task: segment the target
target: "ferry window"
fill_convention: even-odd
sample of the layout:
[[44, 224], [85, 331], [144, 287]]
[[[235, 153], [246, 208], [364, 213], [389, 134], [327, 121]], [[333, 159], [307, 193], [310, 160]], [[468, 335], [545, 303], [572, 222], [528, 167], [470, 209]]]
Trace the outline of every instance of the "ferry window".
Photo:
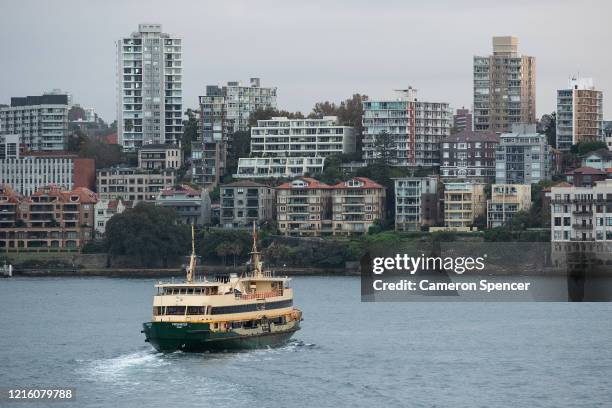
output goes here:
[[166, 315], [184, 315], [185, 313], [186, 307], [184, 306], [167, 306], [166, 309]]
[[163, 313], [162, 307], [154, 307], [153, 310], [153, 315], [156, 316], [162, 315]]
[[192, 288], [190, 288], [186, 290], [186, 293], [189, 294], [194, 294], [194, 289]]
[[205, 314], [205, 307], [203, 306], [188, 306], [187, 309], [187, 314], [190, 315], [200, 315]]
[[258, 325], [256, 320], [252, 320], [244, 322], [244, 328], [256, 328]]
[[243, 326], [243, 322], [235, 321], [231, 323], [231, 328], [241, 328]]

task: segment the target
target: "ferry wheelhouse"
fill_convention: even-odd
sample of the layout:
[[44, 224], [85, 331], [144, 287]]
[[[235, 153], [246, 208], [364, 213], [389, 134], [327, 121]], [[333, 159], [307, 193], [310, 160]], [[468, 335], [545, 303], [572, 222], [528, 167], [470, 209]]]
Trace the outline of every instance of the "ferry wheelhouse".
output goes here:
[[301, 311], [293, 307], [293, 291], [289, 284], [291, 279], [284, 277], [276, 277], [273, 272], [264, 270], [261, 255], [257, 248], [257, 236], [254, 224], [253, 229], [253, 245], [249, 265], [251, 269], [242, 274], [217, 275], [213, 281], [194, 279], [196, 261], [193, 228], [192, 232], [192, 252], [185, 282], [179, 283], [169, 282], [156, 284], [157, 293], [154, 297], [152, 320], [143, 324], [143, 332], [147, 340], [157, 351], [168, 352], [179, 350], [188, 351], [228, 350], [233, 349], [256, 348], [279, 345], [285, 342], [299, 329], [302, 316]]

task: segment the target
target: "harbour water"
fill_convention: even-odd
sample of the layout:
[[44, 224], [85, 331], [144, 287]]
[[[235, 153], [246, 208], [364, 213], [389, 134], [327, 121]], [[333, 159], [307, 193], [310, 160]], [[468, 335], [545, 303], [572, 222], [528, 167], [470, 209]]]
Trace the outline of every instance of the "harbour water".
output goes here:
[[53, 407], [288, 407], [539, 407], [612, 406], [612, 347], [611, 303], [456, 303], [428, 302], [360, 303], [360, 279], [355, 277], [298, 277], [293, 280], [296, 306], [304, 310], [304, 325], [291, 342], [282, 348], [233, 353], [201, 354], [176, 353], [159, 355], [144, 341], [140, 324], [150, 318], [154, 280], [86, 278], [16, 278], [0, 280], [0, 314], [3, 323], [0, 338], [0, 387], [56, 386], [76, 388], [77, 402], [53, 403]]

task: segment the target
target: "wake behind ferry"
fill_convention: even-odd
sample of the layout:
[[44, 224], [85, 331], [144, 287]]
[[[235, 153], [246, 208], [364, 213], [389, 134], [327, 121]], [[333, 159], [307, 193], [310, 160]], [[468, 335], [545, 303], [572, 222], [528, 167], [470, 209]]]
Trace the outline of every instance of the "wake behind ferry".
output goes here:
[[253, 244], [250, 261], [251, 270], [241, 275], [233, 274], [215, 277], [215, 281], [194, 280], [196, 260], [194, 231], [192, 227], [192, 252], [185, 282], [179, 283], [159, 283], [155, 285], [157, 292], [153, 301], [153, 320], [143, 324], [145, 338], [157, 351], [170, 352], [179, 350], [194, 352], [257, 348], [280, 345], [284, 343], [299, 329], [302, 318], [301, 310], [293, 307], [293, 290], [289, 285], [290, 279], [286, 277], [275, 277], [272, 271], [264, 271], [260, 253], [257, 248], [257, 234], [253, 224]]

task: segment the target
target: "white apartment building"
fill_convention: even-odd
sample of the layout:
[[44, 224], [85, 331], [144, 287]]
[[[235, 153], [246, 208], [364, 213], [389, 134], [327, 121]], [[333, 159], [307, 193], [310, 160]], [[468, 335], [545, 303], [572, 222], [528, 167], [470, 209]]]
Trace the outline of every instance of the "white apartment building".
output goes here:
[[117, 120], [118, 140], [125, 150], [135, 150], [143, 145], [179, 142], [182, 132], [182, 39], [163, 32], [161, 24], [139, 24], [139, 29], [128, 37], [120, 39], [117, 43]]
[[504, 133], [500, 135], [500, 142], [496, 149], [496, 175], [495, 179], [497, 184], [532, 184], [551, 179], [552, 154], [551, 147], [547, 144], [546, 135], [537, 133], [535, 125], [520, 125], [513, 125], [511, 133]]
[[242, 178], [249, 179], [258, 178], [262, 179], [269, 178], [291, 178], [300, 177], [306, 175], [314, 175], [323, 172], [325, 157], [315, 157], [311, 158], [305, 157], [267, 157], [265, 158], [239, 158], [237, 174], [232, 175], [235, 178]]
[[608, 149], [612, 151], [612, 121], [607, 121], [605, 122], [604, 123], [604, 140], [606, 145]]
[[[397, 91], [398, 95], [396, 99], [376, 100], [363, 101], [363, 159], [370, 164], [381, 158], [381, 146], [389, 147], [390, 164], [400, 166], [440, 166], [440, 143], [443, 138], [450, 135], [452, 116], [448, 103], [442, 102], [429, 102], [419, 101], [416, 97], [416, 89], [411, 88]], [[391, 140], [387, 143], [380, 143], [381, 136]]]
[[284, 117], [275, 117], [269, 120], [260, 120], [256, 127], [251, 128], [251, 154], [257, 158], [240, 158], [236, 177], [248, 178], [253, 177], [295, 177], [307, 174], [314, 175], [323, 171], [324, 158], [331, 155], [355, 152], [356, 144], [354, 131], [352, 127], [340, 125], [336, 116], [326, 116], [320, 119], [291, 119]]
[[556, 145], [559, 150], [568, 151], [572, 146], [582, 141], [604, 141], [603, 110], [603, 93], [594, 87], [592, 78], [584, 78], [574, 77], [569, 80], [568, 87], [557, 91]]
[[276, 87], [261, 87], [261, 83], [259, 78], [251, 78], [249, 86], [243, 85], [238, 81], [228, 82], [222, 90], [224, 98], [224, 119], [226, 122], [226, 129], [230, 132], [244, 131], [248, 130], [249, 121], [251, 113], [259, 109], [270, 107], [276, 108]]
[[39, 96], [12, 97], [10, 106], [0, 106], [0, 124], [2, 124], [1, 133], [19, 135], [20, 141], [29, 151], [63, 151], [68, 130], [68, 113], [70, 101], [69, 94], [47, 93]]
[[232, 228], [249, 227], [254, 221], [258, 224], [266, 221], [270, 221], [274, 219], [275, 200], [276, 192], [274, 188], [248, 180], [242, 180], [221, 186], [220, 196], [220, 223], [225, 228]]
[[405, 177], [394, 179], [395, 197], [395, 227], [396, 231], [420, 231], [422, 226], [436, 226], [441, 220], [442, 210], [440, 203], [442, 196], [442, 184], [437, 176], [429, 176], [425, 177]]
[[13, 190], [25, 196], [29, 196], [42, 187], [53, 185], [66, 190], [71, 190], [77, 187], [93, 188], [95, 172], [94, 159], [84, 159], [69, 155], [48, 156], [25, 156], [17, 158], [0, 159], [0, 184], [6, 184], [11, 186]]
[[551, 200], [551, 242], [576, 241], [603, 241], [612, 242], [612, 179], [597, 181], [594, 187], [559, 186], [551, 188], [550, 196]]
[[20, 154], [19, 135], [14, 134], [10, 135], [4, 135], [0, 134], [0, 160], [7, 159], [18, 159]]
[[104, 236], [107, 222], [116, 214], [121, 214], [127, 207], [125, 203], [121, 200], [99, 200], [94, 207], [94, 220], [96, 235], [99, 237]]
[[147, 169], [151, 170], [156, 169], [179, 169], [182, 164], [182, 153], [179, 145], [165, 144], [159, 144], [155, 145], [146, 145], [138, 150], [138, 168]]
[[590, 152], [582, 158], [582, 167], [588, 167], [603, 171], [606, 171], [606, 169], [612, 168], [612, 151], [605, 148]]
[[269, 108], [276, 108], [277, 87], [262, 87], [260, 78], [251, 78], [249, 86], [243, 85], [238, 81], [231, 81], [224, 86], [210, 85], [206, 86], [206, 95], [200, 97], [200, 120], [201, 132], [200, 139], [192, 145], [192, 179], [203, 186], [214, 186], [218, 184], [220, 176], [225, 172], [227, 157], [227, 151], [232, 148], [233, 133], [240, 131], [248, 131], [251, 114], [257, 110]]
[[209, 194], [207, 189], [198, 190], [184, 185], [178, 188], [174, 188], [162, 190], [157, 196], [155, 201], [156, 205], [173, 209], [176, 213], [178, 223], [188, 225], [202, 225], [210, 223], [211, 213], [211, 203]]

